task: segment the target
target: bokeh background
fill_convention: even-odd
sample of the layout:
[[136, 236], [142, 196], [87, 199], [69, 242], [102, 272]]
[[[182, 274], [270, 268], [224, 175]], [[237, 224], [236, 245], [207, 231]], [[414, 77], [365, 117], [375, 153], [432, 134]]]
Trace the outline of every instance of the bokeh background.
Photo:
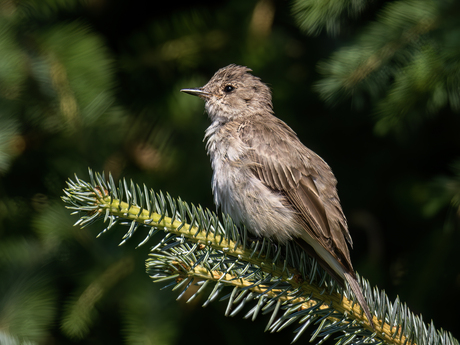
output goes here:
[[118, 248], [124, 228], [115, 229], [96, 240], [95, 235], [104, 228], [101, 223], [82, 230], [72, 225], [78, 218], [65, 209], [60, 197], [68, 177], [88, 178], [87, 168], [110, 173], [214, 210], [210, 185], [211, 168], [201, 139], [209, 123], [201, 100], [178, 92], [181, 88], [203, 86], [216, 70], [231, 63], [247, 65], [273, 89], [275, 113], [296, 131], [303, 142], [329, 162], [339, 182], [339, 192], [354, 242], [352, 257], [356, 271], [395, 299], [398, 295], [416, 314], [459, 337], [460, 279], [459, 241], [460, 165], [460, 7], [457, 1], [440, 0], [360, 1], [275, 0], [191, 1], [160, 2], [133, 0], [0, 0], [0, 344], [290, 344], [294, 327], [274, 335], [262, 332], [269, 318], [260, 317], [255, 321], [223, 317], [224, 303], [216, 302], [203, 310], [199, 298], [190, 304], [175, 300], [178, 293], [159, 289], [144, 272], [149, 245], [134, 250], [143, 234]]

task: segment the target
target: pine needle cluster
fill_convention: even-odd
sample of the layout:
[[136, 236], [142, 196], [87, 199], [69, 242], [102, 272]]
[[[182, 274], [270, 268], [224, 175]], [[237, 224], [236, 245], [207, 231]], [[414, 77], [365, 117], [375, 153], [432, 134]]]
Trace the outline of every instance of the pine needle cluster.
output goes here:
[[107, 181], [103, 175], [90, 171], [90, 182], [86, 182], [75, 176], [75, 180], [69, 180], [63, 199], [69, 208], [81, 217], [75, 224], [83, 228], [102, 219], [107, 225], [98, 236], [110, 230], [117, 224], [125, 225], [128, 229], [119, 245], [125, 244], [140, 228], [148, 233], [138, 246], [145, 245], [156, 233], [162, 233], [161, 237], [151, 249], [146, 265], [147, 272], [154, 282], [167, 284], [163, 287], [179, 291], [178, 299], [187, 296], [187, 302], [194, 300], [198, 294], [208, 294], [203, 307], [215, 300], [227, 301], [226, 316], [233, 316], [244, 310], [244, 317], [254, 320], [261, 314], [270, 315], [266, 331], [276, 332], [296, 323], [294, 342], [308, 329], [311, 333], [310, 341], [321, 342], [333, 336], [337, 344], [432, 344], [454, 345], [459, 343], [449, 332], [435, 330], [433, 323], [426, 325], [420, 317], [413, 314], [399, 299], [391, 303], [383, 290], [373, 289], [365, 279], [360, 279], [364, 295], [374, 316], [375, 330], [371, 328], [350, 290], [343, 290], [318, 266], [317, 262], [294, 244], [278, 245], [266, 239], [257, 241], [250, 240], [246, 229], [238, 229], [229, 217], [223, 216], [221, 222], [215, 213], [173, 198], [167, 194], [158, 193], [122, 179], [117, 185], [110, 174]]

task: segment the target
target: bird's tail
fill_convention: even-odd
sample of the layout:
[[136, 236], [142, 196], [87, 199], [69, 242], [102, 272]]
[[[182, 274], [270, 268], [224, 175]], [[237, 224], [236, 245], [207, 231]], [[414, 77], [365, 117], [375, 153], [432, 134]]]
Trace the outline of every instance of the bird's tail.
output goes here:
[[368, 305], [363, 296], [361, 288], [355, 276], [347, 272], [344, 272], [344, 276], [346, 280], [350, 286], [366, 316], [370, 323], [373, 329], [375, 329], [372, 316], [371, 315]]

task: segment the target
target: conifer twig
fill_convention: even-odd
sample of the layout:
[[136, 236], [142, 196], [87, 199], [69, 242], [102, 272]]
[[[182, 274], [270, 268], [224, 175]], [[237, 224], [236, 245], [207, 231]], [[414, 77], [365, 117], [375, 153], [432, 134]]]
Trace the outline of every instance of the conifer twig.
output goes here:
[[145, 244], [155, 234], [161, 232], [164, 237], [152, 248], [146, 263], [147, 271], [154, 282], [161, 282], [180, 291], [179, 298], [194, 284], [200, 286], [187, 301], [191, 301], [207, 287], [213, 287], [203, 306], [217, 299], [227, 287], [233, 287], [232, 291], [219, 299], [228, 301], [226, 315], [232, 316], [243, 310], [246, 305], [249, 309], [244, 317], [254, 319], [260, 314], [271, 314], [266, 330], [276, 332], [294, 323], [298, 324], [294, 342], [309, 328], [313, 331], [311, 341], [317, 339], [320, 343], [333, 335], [338, 344], [432, 344], [459, 345], [449, 332], [435, 330], [433, 323], [427, 326], [420, 317], [416, 317], [398, 299], [392, 304], [383, 291], [372, 289], [366, 280], [360, 279], [366, 299], [373, 314], [376, 327], [375, 333], [351, 293], [340, 288], [316, 263], [294, 244], [279, 246], [267, 240], [259, 241], [248, 241], [246, 229], [238, 230], [230, 218], [224, 216], [221, 223], [216, 214], [161, 193], [157, 193], [124, 180], [116, 185], [110, 174], [107, 182], [103, 174], [93, 174], [90, 169], [90, 182], [85, 182], [75, 177], [75, 181], [69, 180], [63, 199], [69, 208], [81, 215], [75, 224], [84, 227], [102, 219], [108, 225], [98, 236], [109, 230], [116, 224], [127, 225], [128, 229], [120, 245], [125, 243], [140, 228], [148, 229], [146, 237], [138, 246]]

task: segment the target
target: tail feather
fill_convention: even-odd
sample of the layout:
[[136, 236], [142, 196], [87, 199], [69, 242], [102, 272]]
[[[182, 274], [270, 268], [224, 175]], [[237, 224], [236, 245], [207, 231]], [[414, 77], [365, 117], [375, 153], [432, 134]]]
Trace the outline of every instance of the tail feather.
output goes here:
[[313, 247], [308, 241], [308, 237], [303, 237], [296, 240], [296, 241], [310, 256], [314, 257], [323, 268], [337, 281], [340, 286], [344, 287], [344, 279], [347, 281], [356, 297], [373, 329], [375, 329], [373, 321], [367, 302], [366, 302], [362, 293], [361, 288], [351, 267], [347, 270], [344, 266], [338, 263], [336, 258], [322, 247], [320, 246]]
[[373, 329], [375, 329], [372, 316], [371, 315], [368, 305], [364, 298], [361, 288], [355, 276], [354, 276], [347, 272], [344, 272], [344, 276], [350, 286], [358, 301]]

